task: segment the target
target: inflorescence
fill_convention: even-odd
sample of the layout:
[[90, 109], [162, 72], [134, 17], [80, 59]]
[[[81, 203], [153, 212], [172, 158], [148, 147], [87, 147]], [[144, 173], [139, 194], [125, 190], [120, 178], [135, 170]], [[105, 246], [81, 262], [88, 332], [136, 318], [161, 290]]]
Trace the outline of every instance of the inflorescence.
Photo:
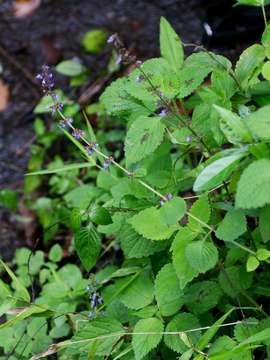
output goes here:
[[91, 280], [91, 284], [86, 287], [86, 291], [87, 291], [89, 295], [90, 306], [91, 310], [88, 314], [89, 321], [90, 320], [94, 319], [97, 315], [99, 311], [99, 309], [104, 303], [102, 296], [97, 292], [96, 288], [96, 284], [92, 281]]

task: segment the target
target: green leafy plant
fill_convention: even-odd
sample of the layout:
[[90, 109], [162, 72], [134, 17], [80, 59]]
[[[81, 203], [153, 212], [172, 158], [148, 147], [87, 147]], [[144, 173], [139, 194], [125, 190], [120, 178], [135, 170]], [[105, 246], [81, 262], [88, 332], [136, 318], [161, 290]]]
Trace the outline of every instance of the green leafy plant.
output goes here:
[[[265, 358], [270, 356], [270, 335], [268, 305], [269, 292], [267, 271], [270, 261], [269, 237], [270, 171], [269, 148], [270, 88], [265, 69], [268, 58], [270, 30], [266, 27], [261, 44], [255, 44], [244, 51], [235, 66], [226, 58], [197, 47], [198, 51], [185, 58], [183, 43], [167, 21], [162, 18], [160, 25], [160, 41], [161, 57], [140, 62], [130, 55], [116, 34], [109, 38], [118, 54], [118, 61], [134, 65], [130, 74], [114, 81], [106, 88], [95, 107], [101, 116], [109, 115], [109, 123], [127, 130], [119, 136], [113, 129], [106, 135], [99, 128], [93, 129], [88, 119], [84, 123], [75, 104], [63, 96], [57, 99], [50, 86], [50, 70], [45, 66], [41, 77], [46, 96], [42, 101], [52, 106], [64, 134], [81, 154], [85, 162], [64, 164], [59, 157], [44, 170], [39, 169], [43, 161], [37, 158], [36, 164], [29, 166], [30, 174], [26, 181], [48, 175], [54, 199], [44, 197], [37, 200], [34, 206], [44, 230], [44, 240], [51, 241], [63, 226], [72, 230], [69, 253], [76, 253], [82, 264], [84, 279], [78, 267], [72, 264], [60, 266], [62, 253], [57, 243], [49, 252], [45, 262], [43, 252], [37, 251], [25, 262], [26, 255], [17, 254], [15, 273], [3, 263], [4, 270], [12, 279], [11, 286], [1, 282], [2, 314], [7, 314], [7, 321], [0, 326], [0, 335], [20, 325], [29, 326], [40, 316], [49, 328], [42, 333], [46, 338], [39, 349], [29, 347], [21, 355], [32, 354], [32, 360], [58, 353], [58, 359], [174, 359], [217, 360]], [[32, 300], [28, 290], [39, 273], [40, 290], [39, 296]], [[63, 330], [55, 329], [54, 319], [59, 315], [65, 318]], [[122, 144], [111, 156], [108, 145], [111, 139]], [[16, 358], [19, 351], [10, 346], [3, 350]], [[39, 121], [35, 126], [43, 142], [45, 134]], [[50, 229], [56, 220], [58, 226], [51, 234]], [[40, 103], [36, 109], [43, 111]]]

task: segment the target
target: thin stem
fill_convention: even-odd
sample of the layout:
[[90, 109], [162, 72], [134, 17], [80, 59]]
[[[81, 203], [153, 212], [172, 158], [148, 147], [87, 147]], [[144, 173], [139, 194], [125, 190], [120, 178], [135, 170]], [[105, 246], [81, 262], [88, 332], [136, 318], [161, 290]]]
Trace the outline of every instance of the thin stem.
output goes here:
[[262, 7], [262, 11], [264, 22], [266, 28], [267, 26], [267, 20], [265, 8], [263, 3], [262, 2], [261, 9]]

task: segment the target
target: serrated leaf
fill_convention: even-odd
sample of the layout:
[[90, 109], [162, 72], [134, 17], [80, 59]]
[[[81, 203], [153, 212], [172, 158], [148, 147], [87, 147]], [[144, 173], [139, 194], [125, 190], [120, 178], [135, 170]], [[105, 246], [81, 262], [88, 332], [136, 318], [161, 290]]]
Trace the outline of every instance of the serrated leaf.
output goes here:
[[[132, 340], [132, 345], [135, 355], [136, 360], [140, 360], [146, 355], [153, 349], [157, 347], [161, 340], [163, 335], [162, 334], [164, 328], [162, 323], [159, 319], [155, 318], [150, 318], [144, 319], [138, 321], [135, 326], [133, 331]], [[150, 333], [149, 335], [146, 333]], [[151, 334], [156, 333], [158, 334]]]
[[173, 266], [175, 270], [177, 276], [179, 280], [180, 289], [184, 289], [187, 283], [193, 280], [193, 278], [197, 276], [200, 273], [192, 267], [188, 261], [185, 255], [186, 248], [192, 241], [197, 235], [187, 227], [183, 227], [185, 228], [180, 229], [175, 238], [172, 245], [172, 250], [173, 254], [172, 256]]
[[236, 239], [248, 230], [247, 229], [246, 219], [242, 211], [233, 209], [234, 210], [229, 210], [226, 214], [224, 218], [218, 226], [217, 230], [216, 231], [216, 236], [220, 239], [226, 241], [231, 241]]
[[227, 140], [233, 144], [250, 143], [252, 142], [252, 137], [249, 129], [242, 118], [237, 115], [231, 111], [220, 106], [214, 105], [215, 110], [217, 111], [220, 116], [220, 127], [225, 136], [226, 136]]
[[154, 207], [151, 207], [141, 211], [130, 219], [127, 221], [130, 223], [137, 233], [148, 239], [155, 240], [162, 240], [170, 238], [173, 233], [178, 229], [178, 225], [172, 225], [168, 226], [163, 219], [161, 215], [159, 210]]
[[260, 159], [250, 164], [243, 172], [237, 185], [236, 199], [235, 202], [237, 208], [250, 209], [255, 208], [262, 207], [270, 202], [270, 194], [269, 190], [270, 184], [270, 160], [266, 159]]
[[[165, 332], [179, 332], [179, 333], [183, 332], [188, 337], [190, 344], [195, 344], [199, 340], [201, 332], [200, 331], [184, 332], [193, 329], [201, 328], [198, 319], [193, 315], [189, 313], [181, 313], [175, 316], [168, 324], [166, 328]], [[181, 354], [188, 350], [188, 348], [179, 335], [181, 334], [176, 334], [174, 335], [164, 335], [164, 340], [166, 345], [171, 349], [176, 352]]]
[[257, 255], [256, 255], [258, 260], [263, 261], [267, 260], [270, 256], [270, 251], [266, 249], [262, 248], [261, 248], [257, 250]]
[[78, 231], [80, 229], [82, 220], [81, 217], [80, 209], [78, 208], [73, 208], [70, 215], [70, 223], [71, 227], [74, 232]]
[[188, 225], [189, 228], [194, 232], [198, 232], [198, 233], [203, 231], [204, 223], [206, 224], [209, 222], [211, 214], [211, 209], [209, 204], [207, 195], [202, 195], [192, 206], [189, 212]]
[[251, 272], [257, 269], [257, 268], [260, 264], [258, 260], [255, 256], [251, 255], [250, 257], [249, 255], [246, 265], [247, 272]]
[[90, 271], [90, 270], [96, 263], [97, 258], [101, 249], [101, 240], [99, 235], [94, 227], [95, 226], [88, 226], [78, 231], [75, 235], [74, 243], [76, 251], [86, 271]]
[[155, 282], [155, 294], [160, 312], [162, 316], [170, 316], [177, 312], [181, 307], [184, 303], [183, 292], [180, 288], [178, 279], [172, 264], [167, 264], [160, 270], [156, 277]]
[[259, 210], [259, 229], [263, 242], [266, 242], [270, 240], [270, 205], [268, 205]]
[[166, 242], [158, 242], [147, 239], [140, 235], [133, 229], [131, 225], [127, 224], [121, 227], [119, 234], [120, 244], [121, 242], [121, 247], [124, 253], [126, 258], [139, 258], [146, 257], [164, 249], [167, 245]]
[[236, 65], [235, 72], [235, 74], [239, 82], [244, 89], [247, 89], [249, 85], [249, 82], [253, 76], [256, 69], [261, 66], [263, 62], [265, 57], [265, 53], [263, 45], [255, 44], [245, 50], [241, 55]]
[[169, 23], [164, 17], [161, 17], [160, 22], [160, 49], [162, 57], [166, 59], [173, 68], [176, 71], [180, 70], [183, 64], [184, 56], [183, 47], [181, 41], [179, 37]]
[[186, 211], [186, 204], [184, 200], [179, 197], [175, 197], [169, 201], [165, 202], [165, 203], [160, 209], [160, 214], [165, 223], [169, 226], [175, 224], [182, 219]]
[[209, 165], [204, 168], [197, 178], [193, 186], [194, 191], [198, 192], [211, 190], [212, 189], [219, 185], [228, 178], [229, 175], [234, 171], [238, 164], [240, 159], [247, 154], [244, 152], [238, 152], [232, 155], [226, 156], [213, 162]]
[[195, 241], [188, 245], [185, 251], [185, 254], [187, 259], [189, 263], [193, 268], [201, 273], [204, 273], [215, 266], [218, 260], [218, 253], [217, 249], [213, 243], [206, 241], [203, 240], [199, 241]]
[[257, 137], [258, 139], [263, 140], [270, 140], [270, 119], [269, 121], [270, 115], [270, 105], [267, 105], [250, 114], [245, 120], [247, 125], [255, 138]]
[[161, 121], [161, 117], [138, 117], [132, 124], [127, 133], [125, 141], [125, 151], [126, 159], [128, 166], [139, 161], [143, 159], [148, 155], [152, 153], [161, 143], [163, 139], [165, 127]]
[[138, 276], [138, 277], [129, 284], [129, 278], [122, 279], [118, 280], [117, 284], [118, 284], [119, 288], [123, 288], [119, 296], [119, 300], [124, 303], [128, 307], [137, 310], [142, 308], [152, 303], [154, 296], [154, 286], [152, 280], [151, 280], [148, 272], [144, 272]]
[[240, 291], [248, 289], [251, 286], [252, 282], [252, 273], [247, 273], [245, 268], [238, 266], [233, 266], [229, 267], [225, 267], [224, 271], [221, 271], [218, 278], [220, 286], [226, 294], [233, 298], [235, 298]]

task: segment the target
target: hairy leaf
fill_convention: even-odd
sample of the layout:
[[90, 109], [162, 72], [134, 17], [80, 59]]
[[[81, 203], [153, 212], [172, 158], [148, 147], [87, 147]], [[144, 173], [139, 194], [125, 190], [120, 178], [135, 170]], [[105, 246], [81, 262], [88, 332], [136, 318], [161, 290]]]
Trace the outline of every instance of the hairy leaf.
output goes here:
[[248, 126], [254, 137], [256, 137], [261, 140], [270, 140], [270, 105], [267, 105], [252, 113], [245, 119]]
[[247, 228], [246, 219], [242, 211], [233, 209], [227, 212], [224, 218], [219, 225], [216, 232], [216, 236], [220, 239], [226, 241], [231, 241], [236, 239], [244, 233], [246, 232]]
[[195, 241], [188, 245], [185, 251], [185, 254], [188, 261], [193, 268], [201, 273], [204, 273], [215, 266], [218, 260], [218, 251], [216, 247], [210, 242], [202, 240], [203, 241]]

